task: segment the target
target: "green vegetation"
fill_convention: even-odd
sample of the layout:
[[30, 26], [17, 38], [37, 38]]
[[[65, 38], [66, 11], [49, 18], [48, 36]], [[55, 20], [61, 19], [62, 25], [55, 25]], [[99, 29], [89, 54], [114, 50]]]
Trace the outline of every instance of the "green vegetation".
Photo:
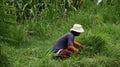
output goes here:
[[[120, 26], [120, 4], [119, 6], [120, 0], [104, 0], [100, 5], [96, 5], [97, 1], [98, 0], [45, 0], [0, 0], [0, 66], [3, 67], [119, 67], [120, 65], [120, 40], [119, 35], [120, 37], [120, 30], [119, 32]], [[80, 42], [82, 44], [87, 46], [86, 50], [81, 48], [79, 53], [73, 53], [72, 57], [69, 58], [64, 60], [57, 59], [53, 59], [52, 48], [55, 42], [58, 38], [64, 34], [69, 31], [69, 29], [76, 23], [81, 24], [85, 30], [84, 34], [83, 32], [79, 37], [76, 37], [76, 41]]]

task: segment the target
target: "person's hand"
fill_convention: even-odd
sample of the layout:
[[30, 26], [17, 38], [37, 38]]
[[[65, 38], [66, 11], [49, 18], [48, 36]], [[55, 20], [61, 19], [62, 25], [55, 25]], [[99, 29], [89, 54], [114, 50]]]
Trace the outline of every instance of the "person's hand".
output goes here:
[[79, 52], [79, 50], [78, 49], [74, 49], [75, 52]]
[[80, 46], [84, 49], [86, 49], [86, 45], [84, 45]]

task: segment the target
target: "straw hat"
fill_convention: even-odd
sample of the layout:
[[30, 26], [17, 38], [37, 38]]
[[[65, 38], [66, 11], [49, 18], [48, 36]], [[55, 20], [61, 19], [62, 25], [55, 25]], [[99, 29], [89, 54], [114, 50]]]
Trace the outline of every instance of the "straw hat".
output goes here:
[[80, 33], [80, 32], [84, 32], [84, 30], [80, 24], [74, 24], [72, 28], [71, 27], [70, 31], [74, 31]]

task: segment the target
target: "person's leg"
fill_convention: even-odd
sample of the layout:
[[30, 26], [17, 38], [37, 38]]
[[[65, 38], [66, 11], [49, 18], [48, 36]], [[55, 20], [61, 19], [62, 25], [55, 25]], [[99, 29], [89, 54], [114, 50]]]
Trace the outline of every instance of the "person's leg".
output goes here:
[[70, 50], [66, 49], [61, 49], [57, 51], [54, 55], [55, 57], [53, 58], [58, 58], [63, 59], [71, 56], [72, 52]]
[[63, 58], [70, 57], [72, 53], [70, 50], [66, 49], [62, 49], [61, 51], [60, 49], [59, 56], [61, 56]]

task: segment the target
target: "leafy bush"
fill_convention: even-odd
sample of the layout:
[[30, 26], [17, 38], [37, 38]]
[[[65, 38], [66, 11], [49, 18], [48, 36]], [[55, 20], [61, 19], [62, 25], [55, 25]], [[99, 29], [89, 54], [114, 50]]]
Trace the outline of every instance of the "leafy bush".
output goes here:
[[1, 0], [0, 3], [0, 7], [1, 5], [0, 10], [1, 10], [0, 13], [1, 17], [0, 15], [0, 41], [9, 42], [7, 43], [14, 45], [12, 44], [16, 45], [17, 44], [18, 45], [24, 43], [26, 39], [26, 35], [24, 26], [22, 26], [18, 24], [17, 25], [15, 13], [15, 8], [13, 4], [13, 1], [5, 0]]

